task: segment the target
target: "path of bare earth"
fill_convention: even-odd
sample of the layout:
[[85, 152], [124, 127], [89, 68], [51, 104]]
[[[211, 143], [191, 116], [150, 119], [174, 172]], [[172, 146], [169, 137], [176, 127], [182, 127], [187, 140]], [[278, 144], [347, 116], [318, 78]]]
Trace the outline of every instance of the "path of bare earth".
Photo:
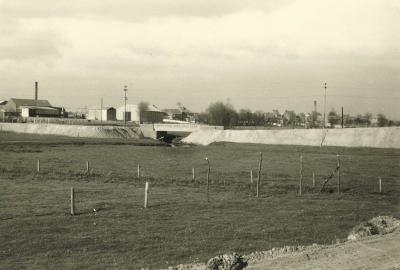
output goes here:
[[[245, 269], [263, 269], [267, 270], [276, 269], [295, 269], [299, 270], [310, 269], [360, 270], [371, 269], [396, 270], [400, 270], [400, 229], [390, 234], [367, 237], [357, 241], [352, 241], [331, 245], [322, 246], [320, 245], [312, 245], [304, 247], [290, 247], [278, 249], [274, 249], [263, 252], [256, 252], [243, 257], [248, 260], [248, 267]], [[203, 270], [207, 269], [205, 264], [194, 264], [192, 265], [181, 265], [172, 269], [187, 270]]]
[[400, 269], [400, 232], [398, 229], [397, 232], [381, 236], [370, 237], [357, 241], [352, 241], [330, 246], [324, 246], [320, 247], [310, 246], [301, 251], [274, 256], [268, 255], [263, 256], [250, 260], [248, 269], [350, 269], [354, 270], [359, 269]]

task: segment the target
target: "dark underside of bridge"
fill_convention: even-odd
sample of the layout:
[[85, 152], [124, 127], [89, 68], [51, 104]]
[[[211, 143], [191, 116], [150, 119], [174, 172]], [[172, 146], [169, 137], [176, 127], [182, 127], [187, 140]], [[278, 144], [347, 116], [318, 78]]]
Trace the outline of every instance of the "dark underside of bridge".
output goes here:
[[171, 132], [161, 131], [157, 131], [157, 139], [160, 140], [161, 140], [167, 143], [172, 143], [176, 141], [179, 141], [190, 134], [190, 132]]

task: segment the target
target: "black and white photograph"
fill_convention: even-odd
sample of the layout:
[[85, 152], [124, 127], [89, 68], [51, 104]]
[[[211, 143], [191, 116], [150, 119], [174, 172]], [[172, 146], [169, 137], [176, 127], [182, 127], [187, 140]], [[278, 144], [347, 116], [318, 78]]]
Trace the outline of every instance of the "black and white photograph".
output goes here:
[[273, 269], [400, 270], [400, 0], [37, 0], [0, 0], [0, 270], [154, 269], [175, 270], [269, 270]]

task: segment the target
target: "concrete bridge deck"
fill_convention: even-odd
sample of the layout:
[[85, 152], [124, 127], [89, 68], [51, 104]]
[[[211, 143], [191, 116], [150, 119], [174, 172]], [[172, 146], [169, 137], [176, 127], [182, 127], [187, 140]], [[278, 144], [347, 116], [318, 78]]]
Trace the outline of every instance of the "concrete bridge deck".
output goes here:
[[163, 136], [169, 132], [185, 132], [190, 133], [201, 130], [224, 130], [224, 126], [214, 126], [199, 124], [190, 123], [186, 124], [180, 124], [176, 123], [176, 124], [155, 123], [153, 124], [140, 124], [140, 128], [144, 137], [150, 138], [157, 139]]

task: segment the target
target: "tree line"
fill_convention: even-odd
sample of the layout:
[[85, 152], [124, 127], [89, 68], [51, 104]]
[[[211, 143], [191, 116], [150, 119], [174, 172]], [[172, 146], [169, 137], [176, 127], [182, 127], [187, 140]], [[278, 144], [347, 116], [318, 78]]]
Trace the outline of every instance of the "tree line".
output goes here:
[[[201, 123], [224, 126], [225, 128], [229, 128], [237, 126], [252, 126], [306, 128], [317, 128], [323, 126], [323, 116], [321, 113], [314, 111], [307, 113], [297, 113], [292, 110], [286, 110], [282, 113], [277, 110], [270, 112], [266, 112], [259, 110], [253, 112], [249, 109], [241, 109], [238, 111], [228, 102], [217, 102], [209, 104], [205, 112], [198, 114], [198, 121]], [[344, 114], [342, 120], [342, 115], [331, 109], [327, 115], [327, 121], [326, 126], [334, 127], [342, 125], [346, 127], [365, 127], [376, 126], [380, 127], [389, 126], [400, 126], [400, 121], [394, 121], [389, 119], [383, 114], [374, 115], [368, 112], [363, 115], [352, 116], [348, 114]]]

